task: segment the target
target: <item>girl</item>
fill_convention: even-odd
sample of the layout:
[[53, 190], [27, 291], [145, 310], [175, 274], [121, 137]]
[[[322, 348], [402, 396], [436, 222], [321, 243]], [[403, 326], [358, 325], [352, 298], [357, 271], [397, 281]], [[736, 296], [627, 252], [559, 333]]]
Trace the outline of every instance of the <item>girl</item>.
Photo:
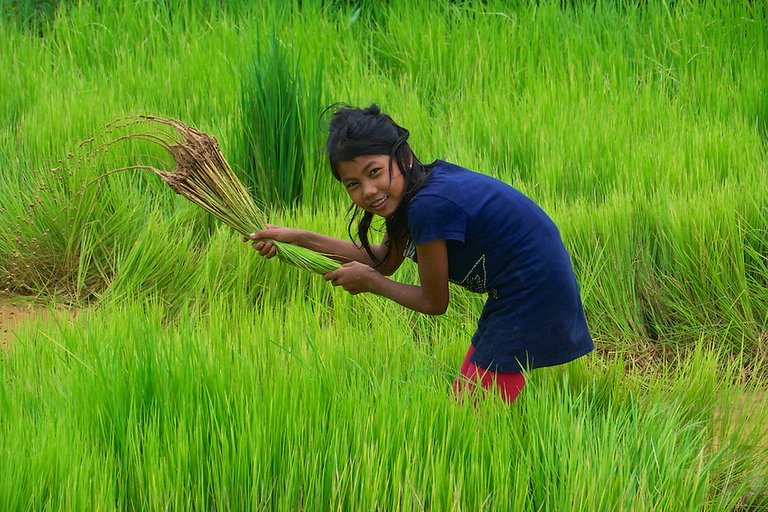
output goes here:
[[[409, 132], [374, 105], [364, 109], [345, 107], [337, 110], [330, 121], [327, 149], [333, 175], [345, 188], [355, 206], [349, 228], [359, 216], [357, 231], [360, 244], [303, 230], [273, 226], [250, 235], [254, 248], [267, 259], [276, 255], [272, 240], [291, 243], [330, 255], [345, 265], [323, 277], [353, 294], [369, 292], [387, 297], [410, 309], [433, 315], [444, 314], [449, 302], [449, 281], [488, 297], [453, 389], [459, 395], [478, 386], [498, 391], [504, 400], [511, 404], [526, 383], [521, 370], [566, 363], [590, 352], [593, 348], [571, 262], [554, 223], [534, 202], [512, 187], [500, 181], [444, 161], [423, 165], [416, 157], [407, 142]], [[404, 284], [388, 279], [407, 257], [417, 262], [420, 285]], [[380, 244], [370, 244], [369, 231], [374, 214], [383, 217], [386, 229]]]

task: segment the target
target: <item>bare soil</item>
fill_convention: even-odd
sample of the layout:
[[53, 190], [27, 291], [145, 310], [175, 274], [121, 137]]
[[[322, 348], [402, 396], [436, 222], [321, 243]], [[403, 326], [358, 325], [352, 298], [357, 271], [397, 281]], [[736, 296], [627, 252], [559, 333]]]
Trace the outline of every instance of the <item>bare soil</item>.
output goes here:
[[60, 308], [51, 309], [51, 306], [32, 303], [10, 302], [6, 303], [0, 302], [0, 349], [7, 349], [11, 348], [15, 337], [15, 333], [21, 324], [39, 319], [46, 319], [50, 314], [61, 315], [67, 315], [70, 319], [77, 315], [77, 311]]
[[[722, 432], [726, 432], [732, 441], [737, 441], [753, 446], [757, 450], [768, 450], [768, 401], [765, 391], [758, 390], [748, 390], [731, 397], [727, 406], [715, 409], [715, 418]], [[747, 428], [737, 431], [729, 425], [751, 425]], [[715, 439], [715, 445], [720, 446], [722, 436], [718, 435]]]

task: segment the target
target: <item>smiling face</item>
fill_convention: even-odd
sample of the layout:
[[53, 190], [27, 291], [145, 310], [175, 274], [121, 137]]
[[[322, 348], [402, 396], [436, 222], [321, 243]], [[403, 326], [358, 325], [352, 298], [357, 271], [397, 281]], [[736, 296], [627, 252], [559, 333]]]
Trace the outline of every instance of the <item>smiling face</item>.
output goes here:
[[391, 157], [387, 155], [362, 155], [347, 161], [338, 162], [337, 168], [340, 180], [353, 202], [364, 210], [383, 217], [387, 217], [395, 212], [403, 197], [405, 189], [405, 179], [398, 164], [393, 161], [391, 178], [389, 168]]

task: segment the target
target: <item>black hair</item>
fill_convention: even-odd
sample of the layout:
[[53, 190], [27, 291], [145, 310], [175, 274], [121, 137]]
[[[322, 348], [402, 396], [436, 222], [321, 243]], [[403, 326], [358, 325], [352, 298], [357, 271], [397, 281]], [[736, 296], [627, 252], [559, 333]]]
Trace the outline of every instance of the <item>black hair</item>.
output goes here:
[[426, 165], [422, 164], [415, 155], [408, 143], [409, 131], [396, 123], [374, 103], [364, 109], [344, 105], [337, 108], [329, 123], [329, 133], [326, 145], [330, 166], [335, 178], [341, 181], [338, 169], [339, 162], [348, 161], [363, 155], [390, 155], [389, 173], [391, 179], [393, 162], [399, 166], [405, 180], [404, 195], [395, 211], [385, 219], [385, 227], [390, 239], [383, 259], [379, 260], [372, 252], [369, 241], [368, 234], [374, 215], [365, 211], [353, 204], [350, 208], [352, 212], [348, 228], [351, 239], [353, 222], [360, 216], [357, 232], [361, 245], [377, 267], [387, 261], [394, 246], [404, 248], [410, 236], [407, 223], [407, 208], [411, 199], [425, 184], [430, 173], [436, 162]]

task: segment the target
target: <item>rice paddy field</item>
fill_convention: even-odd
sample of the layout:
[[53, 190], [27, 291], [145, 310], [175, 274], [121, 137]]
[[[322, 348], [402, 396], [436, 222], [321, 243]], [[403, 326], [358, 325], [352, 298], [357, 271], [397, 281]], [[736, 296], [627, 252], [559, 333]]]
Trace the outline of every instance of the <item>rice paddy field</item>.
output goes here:
[[[0, 510], [319, 510], [768, 511], [768, 215], [768, 8], [764, 1], [364, 1], [284, 1], [0, 1]], [[238, 235], [171, 190], [149, 172], [104, 173], [158, 156], [153, 148], [127, 142], [90, 155], [85, 141], [110, 139], [109, 123], [132, 113], [171, 116], [215, 136], [232, 167], [260, 198], [270, 222], [347, 238], [348, 199], [324, 161], [324, 107], [337, 102], [364, 106], [374, 101], [411, 131], [411, 145], [423, 162], [442, 158], [502, 179], [534, 198], [556, 221], [573, 261], [596, 351], [566, 366], [534, 370], [520, 398], [509, 407], [492, 395], [473, 405], [456, 401], [449, 393], [485, 298], [452, 287], [449, 310], [439, 317], [420, 315], [374, 295], [351, 296], [312, 273], [259, 257]], [[416, 283], [416, 267], [405, 264], [394, 278]]]

